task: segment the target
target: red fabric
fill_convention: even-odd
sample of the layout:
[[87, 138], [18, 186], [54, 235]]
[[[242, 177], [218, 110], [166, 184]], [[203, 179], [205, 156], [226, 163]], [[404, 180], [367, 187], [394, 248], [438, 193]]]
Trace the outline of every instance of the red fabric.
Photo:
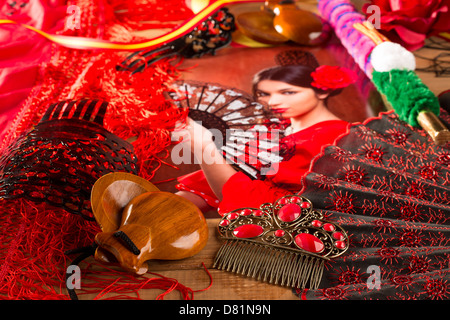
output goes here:
[[178, 178], [178, 182], [179, 182], [176, 186], [177, 189], [183, 191], [187, 191], [195, 194], [203, 198], [206, 203], [213, 208], [217, 208], [219, 204], [219, 201], [214, 193], [211, 189], [202, 170], [199, 170], [192, 173], [183, 176]]
[[[41, 64], [50, 60], [51, 54], [51, 43], [41, 36], [18, 25], [2, 25], [0, 29], [0, 141], [11, 123], [19, 111], [22, 104], [28, 96], [31, 90], [39, 80], [40, 68]], [[5, 19], [32, 26], [47, 32], [54, 33], [64, 28], [64, 22], [66, 15], [66, 8], [65, 1], [59, 0], [17, 1], [13, 6], [12, 1], [0, 1], [0, 19]]]
[[198, 171], [178, 178], [179, 183], [177, 189], [189, 191], [201, 196], [210, 205], [215, 208], [218, 208], [218, 213], [222, 215], [232, 210], [245, 207], [257, 207], [266, 202], [273, 202], [277, 199], [285, 195], [297, 192], [301, 189], [301, 180], [303, 176], [309, 169], [311, 160], [321, 151], [322, 147], [333, 143], [337, 137], [347, 132], [348, 123], [341, 120], [335, 120], [321, 122], [301, 131], [285, 137], [282, 142], [289, 146], [291, 145], [295, 147], [289, 159], [280, 163], [277, 172], [263, 180], [253, 180], [243, 173], [239, 172], [233, 175], [224, 186], [222, 190], [223, 199], [219, 204], [214, 194], [208, 185], [202, 171]]

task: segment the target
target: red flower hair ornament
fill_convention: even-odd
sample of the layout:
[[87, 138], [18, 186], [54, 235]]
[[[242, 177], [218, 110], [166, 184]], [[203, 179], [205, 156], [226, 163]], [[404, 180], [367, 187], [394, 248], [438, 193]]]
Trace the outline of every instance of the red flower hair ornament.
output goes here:
[[342, 67], [336, 66], [332, 66], [325, 65], [317, 67], [311, 74], [312, 79], [313, 77], [313, 82], [310, 84], [314, 87], [325, 91], [341, 89], [346, 87], [356, 82], [357, 77], [356, 73], [351, 70]]

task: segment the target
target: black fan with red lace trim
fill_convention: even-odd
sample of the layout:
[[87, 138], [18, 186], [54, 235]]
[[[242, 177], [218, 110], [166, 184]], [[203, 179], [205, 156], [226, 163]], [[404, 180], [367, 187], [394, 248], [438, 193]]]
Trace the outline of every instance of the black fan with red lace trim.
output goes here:
[[[309, 200], [318, 215], [342, 228], [348, 236], [349, 243], [348, 250], [340, 256], [325, 263], [322, 279], [317, 287], [295, 288], [295, 292], [300, 298], [309, 300], [346, 299], [450, 299], [449, 269], [450, 263], [450, 199], [448, 193], [450, 189], [450, 154], [449, 145], [437, 146], [426, 132], [403, 123], [394, 112], [386, 112], [361, 124], [354, 125], [332, 145], [327, 146], [313, 160], [310, 170], [303, 178], [303, 188], [296, 195]], [[450, 116], [442, 109], [441, 118], [447, 124]], [[305, 218], [300, 214], [291, 224], [298, 224]], [[242, 257], [234, 256], [234, 264], [238, 264]]]
[[[450, 261], [450, 205], [448, 192], [450, 188], [450, 151], [448, 145], [437, 146], [423, 130], [414, 128], [399, 120], [395, 113], [387, 112], [362, 124], [354, 126], [332, 146], [327, 147], [313, 161], [310, 172], [304, 179], [304, 186], [301, 195], [311, 200], [315, 208], [347, 231], [351, 243], [347, 253], [326, 266], [326, 271], [319, 289], [302, 291], [299, 296], [309, 299], [450, 299], [449, 269]], [[443, 110], [440, 118], [448, 123], [449, 115]]]
[[222, 85], [193, 81], [185, 81], [176, 83], [173, 91], [169, 93], [174, 102], [181, 108], [189, 108], [188, 116], [195, 121], [199, 122], [206, 128], [213, 132], [215, 144], [222, 151], [225, 158], [239, 170], [254, 178], [263, 178], [265, 171], [269, 169], [271, 164], [281, 160], [278, 149], [273, 149], [278, 145], [284, 131], [283, 126], [278, 119], [272, 117], [269, 111], [261, 104], [255, 101], [252, 95], [240, 90]]

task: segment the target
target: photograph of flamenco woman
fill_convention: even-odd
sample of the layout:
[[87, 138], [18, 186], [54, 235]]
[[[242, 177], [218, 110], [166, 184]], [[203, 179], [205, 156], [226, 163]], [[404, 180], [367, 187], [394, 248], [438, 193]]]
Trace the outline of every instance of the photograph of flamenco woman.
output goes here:
[[[290, 155], [285, 157], [285, 161], [281, 162], [276, 173], [266, 177], [264, 181], [250, 179], [243, 173], [237, 173], [235, 169], [225, 161], [219, 151], [214, 152], [216, 159], [210, 164], [201, 160], [205, 150], [213, 143], [208, 131], [190, 118], [187, 129], [176, 133], [182, 137], [186, 135], [184, 140], [189, 141], [191, 150], [199, 150], [195, 156], [200, 159], [201, 171], [178, 178], [178, 193], [190, 199], [205, 211], [211, 210], [209, 203], [216, 208], [219, 200], [220, 204], [219, 212], [228, 212], [240, 207], [258, 207], [265, 202], [270, 202], [284, 195], [295, 192], [301, 189], [301, 178], [308, 169], [312, 158], [318, 154], [323, 146], [332, 143], [340, 135], [346, 132], [348, 122], [340, 119], [327, 108], [327, 101], [330, 96], [338, 94], [342, 89], [356, 80], [356, 75], [350, 70], [325, 66], [314, 68], [303, 65], [287, 65], [273, 67], [262, 70], [253, 77], [252, 92], [255, 100], [267, 106], [271, 112], [280, 118], [288, 120], [289, 124], [286, 128], [283, 144], [291, 148]], [[319, 73], [330, 75], [329, 68], [338, 70], [343, 82], [336, 88], [328, 88], [322, 89], [315, 79], [319, 79]], [[210, 186], [211, 190], [205, 188], [206, 183]], [[298, 52], [299, 55], [305, 55], [305, 52]], [[196, 186], [201, 189], [196, 191]]]

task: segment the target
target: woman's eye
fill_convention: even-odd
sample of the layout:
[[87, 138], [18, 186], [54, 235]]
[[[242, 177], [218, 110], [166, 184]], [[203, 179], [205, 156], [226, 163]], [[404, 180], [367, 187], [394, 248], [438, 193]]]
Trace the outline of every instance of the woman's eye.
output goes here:
[[284, 91], [283, 94], [286, 95], [292, 95], [298, 93], [295, 91]]
[[268, 96], [268, 94], [264, 92], [257, 92], [256, 95], [258, 97], [264, 97]]

